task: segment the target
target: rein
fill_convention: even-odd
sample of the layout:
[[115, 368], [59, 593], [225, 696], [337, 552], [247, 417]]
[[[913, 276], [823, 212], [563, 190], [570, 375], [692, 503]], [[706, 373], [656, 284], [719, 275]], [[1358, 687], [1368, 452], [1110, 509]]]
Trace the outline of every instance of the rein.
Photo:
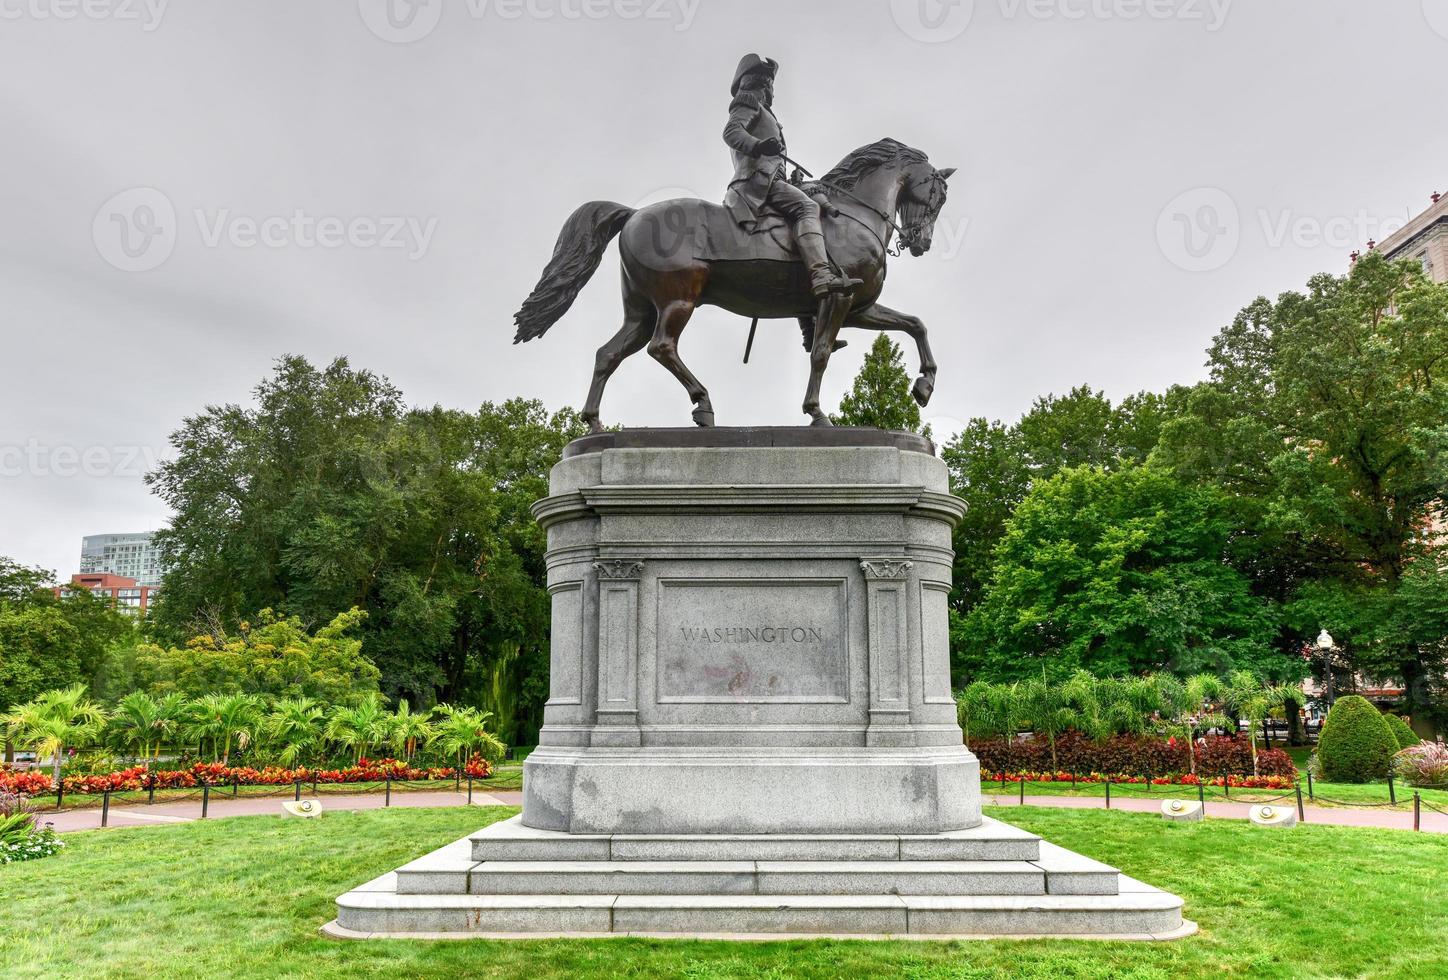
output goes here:
[[[885, 213], [857, 196], [847, 189], [831, 181], [819, 180], [820, 185], [846, 196], [884, 221], [886, 225], [896, 233], [897, 237], [893, 251], [888, 243], [876, 234], [886, 254], [892, 257], [897, 257], [901, 255], [906, 244], [906, 232]], [[854, 216], [846, 214], [873, 234], [873, 229]]]

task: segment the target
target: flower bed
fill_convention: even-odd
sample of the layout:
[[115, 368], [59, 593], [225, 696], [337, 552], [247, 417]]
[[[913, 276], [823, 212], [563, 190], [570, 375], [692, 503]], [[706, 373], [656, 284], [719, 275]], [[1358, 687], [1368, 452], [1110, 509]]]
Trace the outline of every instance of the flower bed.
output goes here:
[[[970, 744], [970, 749], [979, 757], [983, 771], [1020, 772], [1135, 773], [1168, 776], [1187, 774], [1193, 771], [1186, 744], [1174, 739], [1120, 735], [1096, 743], [1077, 732], [1068, 732], [1057, 738], [1054, 763], [1049, 743], [1042, 737], [1008, 740], [994, 739]], [[1204, 777], [1250, 777], [1253, 772], [1251, 751], [1246, 739], [1211, 737], [1196, 742], [1196, 773]], [[1258, 776], [1296, 777], [1297, 770], [1287, 752], [1273, 749], [1258, 751]]]
[[[459, 771], [451, 767], [416, 768], [396, 759], [369, 760], [364, 758], [355, 766], [329, 769], [229, 766], [218, 763], [197, 763], [184, 770], [148, 770], [142, 765], [102, 774], [63, 776], [63, 786], [65, 794], [97, 794], [113, 792], [192, 788], [203, 786], [289, 786], [296, 783], [341, 784], [392, 781], [439, 781], [456, 779]], [[0, 771], [0, 790], [33, 796], [54, 793], [57, 789], [50, 773], [36, 771], [24, 772]], [[461, 775], [474, 778], [487, 778], [492, 774], [491, 765], [479, 756], [474, 756], [463, 768]]]
[[1008, 772], [982, 772], [982, 781], [1014, 783], [1024, 782], [1098, 784], [1109, 781], [1114, 784], [1165, 786], [1173, 785], [1192, 786], [1202, 785], [1219, 787], [1257, 789], [1291, 789], [1295, 784], [1295, 778], [1281, 775], [1243, 776], [1236, 775], [1204, 777], [1188, 774], [1149, 777], [1127, 774], [1105, 774], [1097, 772], [1073, 774], [1065, 771], [1045, 772], [1026, 771]]
[[59, 852], [64, 846], [64, 842], [51, 829], [47, 828], [32, 832], [16, 841], [0, 842], [0, 865], [48, 857]]

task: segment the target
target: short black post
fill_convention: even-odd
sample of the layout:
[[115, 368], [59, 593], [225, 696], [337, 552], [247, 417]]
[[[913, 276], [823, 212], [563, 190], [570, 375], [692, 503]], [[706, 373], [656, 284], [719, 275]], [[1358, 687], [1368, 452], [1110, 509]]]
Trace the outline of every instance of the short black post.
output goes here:
[[1077, 779], [1077, 775], [1074, 768], [1071, 773], [1072, 786], [1073, 790], [1076, 789]]
[[1199, 802], [1204, 810], [1205, 802], [1205, 788], [1203, 783], [1198, 782], [1197, 787], [1198, 788]]
[[235, 776], [232, 777], [233, 789], [233, 798], [237, 797], [239, 790], [239, 779]]
[[1111, 781], [1109, 777], [1107, 777], [1105, 783], [1105, 807], [1109, 810], [1111, 801]]
[[208, 815], [209, 803], [209, 795], [210, 783], [202, 783], [203, 794], [201, 819], [206, 819]]
[[1397, 802], [1395, 788], [1395, 783], [1393, 775], [1390, 773], [1388, 777], [1388, 784], [1391, 804], [1396, 805]]
[[1310, 770], [1307, 772], [1308, 786], [1308, 796], [1309, 800], [1315, 800], [1313, 776]]
[[473, 778], [470, 773], [467, 777], [467, 802], [470, 806], [473, 801]]
[[385, 776], [385, 798], [384, 807], [390, 807], [390, 801], [392, 777], [390, 771]]
[[317, 797], [318, 793], [318, 779], [316, 774], [314, 772], [312, 779], [312, 795]]
[[1020, 781], [1019, 792], [1019, 804], [1024, 806], [1025, 800], [1025, 784], [1026, 786], [1024, 775]]
[[1305, 810], [1303, 802], [1303, 796], [1300, 783], [1296, 783], [1294, 788], [1296, 797], [1299, 819], [1305, 823]]
[[[455, 791], [458, 791], [461, 787], [462, 771], [455, 769]], [[471, 778], [469, 775], [469, 781]]]
[[104, 828], [108, 826], [108, 817], [110, 802], [111, 790], [107, 789], [103, 791], [103, 796], [101, 820], [101, 827]]
[[1413, 795], [1413, 829], [1417, 831], [1421, 830], [1421, 797], [1420, 792], [1415, 791]]
[[300, 801], [302, 780], [294, 780], [294, 802]]
[[1000, 775], [1000, 779], [1001, 785], [1000, 789], [1003, 794], [1006, 787], [1007, 781], [1006, 774], [1003, 770]]
[[1224, 795], [1228, 798], [1230, 798], [1230, 777], [1225, 775], [1223, 776], [1223, 782]]
[[153, 774], [148, 776], [148, 805], [153, 805], [154, 803], [156, 776]]
[[63, 776], [57, 782], [57, 799], [56, 808], [57, 810], [61, 809], [64, 795]]

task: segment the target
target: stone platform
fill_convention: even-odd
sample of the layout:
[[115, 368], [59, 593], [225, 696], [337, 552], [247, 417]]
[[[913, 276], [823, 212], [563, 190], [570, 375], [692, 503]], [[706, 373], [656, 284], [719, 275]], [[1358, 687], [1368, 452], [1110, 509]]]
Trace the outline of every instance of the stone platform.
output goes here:
[[1196, 930], [1182, 918], [1182, 900], [1006, 824], [986, 818], [975, 828], [936, 835], [580, 835], [530, 829], [516, 816], [448, 845], [339, 898], [337, 919], [324, 930], [337, 938], [431, 937], [448, 938], [663, 936], [926, 938], [1063, 936], [1148, 940], [1178, 938]]
[[692, 429], [627, 430], [584, 437], [567, 446], [534, 513], [546, 533], [551, 618], [550, 689], [537, 749], [524, 762], [523, 813], [341, 897], [332, 935], [620, 934], [845, 935], [1100, 935], [1157, 938], [1182, 934], [1181, 901], [981, 815], [978, 762], [963, 744], [948, 674], [952, 529], [965, 512], [928, 440], [906, 433], [840, 428]]

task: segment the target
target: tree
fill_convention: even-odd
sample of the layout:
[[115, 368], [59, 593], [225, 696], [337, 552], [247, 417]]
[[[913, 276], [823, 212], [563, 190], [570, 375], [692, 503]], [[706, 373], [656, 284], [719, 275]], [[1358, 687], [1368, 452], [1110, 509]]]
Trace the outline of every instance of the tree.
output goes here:
[[1329, 712], [1319, 739], [1318, 756], [1324, 778], [1335, 782], [1362, 783], [1385, 777], [1398, 750], [1396, 739], [1376, 707], [1360, 696], [1348, 695], [1337, 699]]
[[1253, 774], [1258, 775], [1256, 730], [1264, 725], [1271, 713], [1291, 701], [1295, 703], [1304, 699], [1300, 690], [1279, 685], [1265, 684], [1255, 675], [1249, 671], [1238, 670], [1231, 673], [1222, 692], [1223, 703], [1232, 716], [1248, 722], [1248, 740], [1253, 766]]
[[19, 744], [32, 747], [40, 756], [51, 755], [55, 782], [59, 785], [61, 778], [62, 757], [67, 748], [92, 742], [99, 737], [107, 717], [100, 706], [88, 699], [85, 685], [78, 683], [66, 688], [46, 692], [29, 702], [14, 708], [0, 719], [7, 727], [9, 736]]
[[151, 643], [136, 649], [133, 670], [136, 684], [157, 696], [175, 692], [195, 699], [211, 694], [236, 694], [282, 698], [305, 698], [335, 704], [351, 704], [377, 691], [378, 670], [362, 652], [362, 639], [354, 635], [366, 615], [356, 608], [342, 613], [311, 634], [297, 617], [281, 617], [268, 608], [257, 614], [255, 624], [243, 620], [234, 634], [215, 622], [210, 631], [191, 638], [183, 647], [163, 648]]
[[106, 725], [106, 735], [118, 748], [132, 752], [148, 762], [161, 736], [161, 709], [157, 702], [144, 692], [135, 691], [120, 699]]
[[1278, 646], [1297, 647], [1325, 624], [1334, 631], [1357, 668], [1372, 676], [1400, 678], [1407, 688], [1416, 720], [1434, 711], [1442, 672], [1442, 638], [1389, 627], [1387, 621], [1410, 569], [1429, 558], [1435, 539], [1420, 532], [1442, 513], [1448, 422], [1448, 285], [1429, 282], [1414, 262], [1393, 263], [1371, 252], [1347, 276], [1317, 275], [1302, 293], [1286, 292], [1275, 302], [1259, 297], [1219, 334], [1210, 353], [1211, 377], [1188, 396], [1185, 411], [1165, 424], [1157, 458], [1185, 480], [1218, 485], [1231, 494], [1240, 528], [1233, 562], [1252, 577], [1256, 591], [1284, 602], [1286, 630]]
[[168, 576], [152, 620], [161, 638], [174, 646], [219, 624], [230, 635], [241, 618], [266, 607], [305, 623], [324, 623], [354, 607], [367, 614], [358, 630], [386, 694], [423, 707], [442, 699], [477, 701], [496, 662], [515, 643], [518, 654], [506, 673], [521, 725], [537, 725], [546, 693], [550, 601], [546, 591], [545, 544], [528, 507], [547, 492], [547, 474], [566, 443], [587, 430], [570, 409], [549, 414], [537, 401], [485, 402], [476, 412], [409, 408], [388, 380], [339, 360], [320, 370], [299, 357], [286, 357], [256, 389], [254, 406], [214, 406], [186, 420], [172, 438], [175, 453], [147, 479], [176, 515], [158, 537], [168, 556]]
[[1058, 768], [1056, 740], [1066, 731], [1079, 726], [1078, 716], [1062, 686], [1050, 683], [1043, 678], [1030, 680], [1023, 687], [1024, 712], [1029, 717], [1033, 730], [1047, 737], [1053, 770]]
[[234, 741], [243, 752], [251, 744], [261, 723], [261, 703], [255, 696], [235, 693], [205, 695], [194, 703], [193, 714], [196, 731], [212, 740], [213, 756], [224, 765], [229, 765], [231, 748]]
[[1037, 485], [1011, 516], [995, 557], [984, 600], [958, 623], [951, 642], [959, 674], [1006, 679], [1041, 674], [1060, 679], [1081, 668], [1104, 678], [1163, 670], [1182, 675], [1234, 667], [1286, 666], [1276, 664], [1269, 644], [1276, 630], [1273, 608], [1251, 593], [1249, 581], [1223, 561], [1232, 528], [1217, 490], [1185, 486], [1153, 467], [1132, 467], [1114, 473], [1078, 466]]
[[836, 425], [866, 427], [930, 435], [928, 426], [922, 429], [920, 410], [911, 393], [911, 379], [905, 368], [901, 348], [884, 333], [879, 333], [854, 380], [851, 391], [842, 398], [839, 413], [830, 418]]

